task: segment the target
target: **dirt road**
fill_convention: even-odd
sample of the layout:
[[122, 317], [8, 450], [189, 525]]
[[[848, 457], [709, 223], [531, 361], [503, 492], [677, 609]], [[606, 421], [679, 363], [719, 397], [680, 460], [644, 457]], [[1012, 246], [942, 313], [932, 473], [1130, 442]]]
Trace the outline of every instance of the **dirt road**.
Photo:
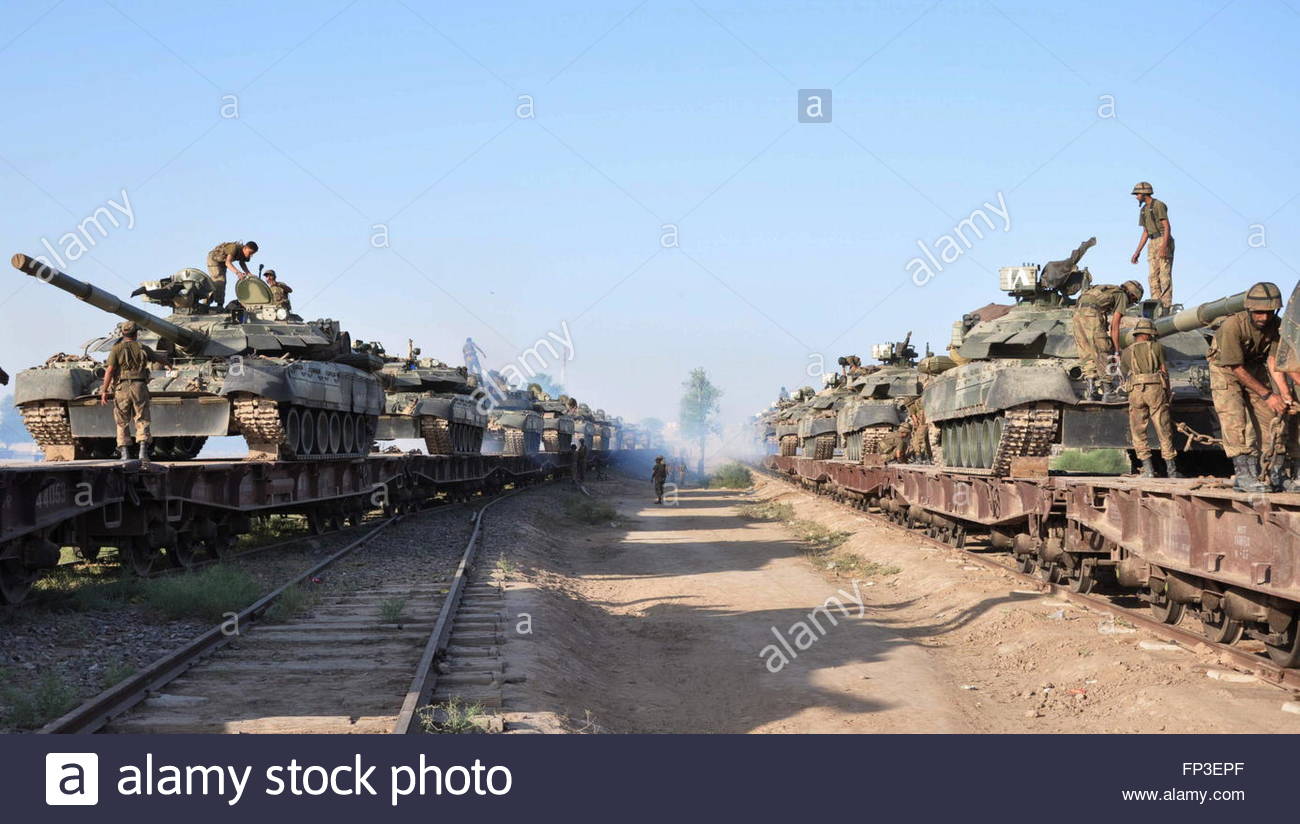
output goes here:
[[[1280, 712], [1287, 695], [1269, 686], [1206, 678], [1219, 672], [1212, 658], [1186, 651], [1143, 648], [1143, 634], [1046, 597], [1016, 592], [1016, 579], [967, 564], [954, 553], [805, 493], [762, 480], [753, 493], [687, 489], [673, 505], [656, 506], [642, 483], [611, 481], [589, 485], [597, 500], [614, 506], [618, 516], [589, 526], [573, 516], [576, 493], [555, 489], [531, 496], [498, 542], [517, 566], [507, 577], [507, 612], [517, 622], [505, 645], [511, 671], [528, 675], [507, 690], [507, 727], [544, 731], [601, 730], [620, 732], [1206, 732], [1300, 731], [1300, 716]], [[842, 548], [878, 563], [865, 578], [837, 578], [812, 560], [786, 524], [741, 517], [737, 504], [777, 498], [793, 505], [798, 517], [854, 534]]]

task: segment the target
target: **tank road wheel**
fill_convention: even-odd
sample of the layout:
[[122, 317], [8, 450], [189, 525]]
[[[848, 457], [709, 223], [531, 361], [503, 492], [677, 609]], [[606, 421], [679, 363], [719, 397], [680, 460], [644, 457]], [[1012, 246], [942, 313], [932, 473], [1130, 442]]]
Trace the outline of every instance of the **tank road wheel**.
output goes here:
[[303, 454], [301, 442], [302, 429], [300, 412], [295, 408], [289, 408], [285, 414], [283, 422], [284, 438], [289, 450], [295, 455]]
[[328, 413], [327, 421], [329, 452], [336, 455], [342, 451], [342, 422], [340, 414], [335, 411]]
[[1266, 646], [1269, 657], [1276, 664], [1282, 667], [1291, 668], [1300, 666], [1300, 618], [1293, 613], [1287, 627], [1281, 634], [1281, 643], [1276, 645], [1266, 642]]
[[356, 453], [356, 441], [355, 437], [356, 429], [356, 425], [353, 413], [347, 413], [341, 416], [340, 424], [341, 434], [341, 444], [343, 452], [350, 454]]
[[300, 456], [315, 454], [317, 450], [316, 433], [316, 419], [312, 410], [301, 410], [300, 415], [300, 435], [298, 441], [301, 448], [296, 452]]
[[315, 445], [315, 453], [321, 455], [328, 455], [333, 454], [330, 430], [330, 412], [323, 410], [316, 410], [314, 415], [316, 424]]
[[18, 558], [0, 560], [0, 603], [11, 605], [16, 605], [24, 600], [39, 575], [33, 570], [27, 569]]
[[1205, 637], [1213, 643], [1228, 644], [1235, 644], [1243, 634], [1244, 626], [1241, 621], [1230, 618], [1221, 610], [1208, 610], [1202, 609], [1198, 616], [1201, 620]]
[[195, 543], [189, 533], [178, 533], [175, 539], [166, 549], [166, 559], [171, 566], [188, 570], [194, 566], [196, 555]]

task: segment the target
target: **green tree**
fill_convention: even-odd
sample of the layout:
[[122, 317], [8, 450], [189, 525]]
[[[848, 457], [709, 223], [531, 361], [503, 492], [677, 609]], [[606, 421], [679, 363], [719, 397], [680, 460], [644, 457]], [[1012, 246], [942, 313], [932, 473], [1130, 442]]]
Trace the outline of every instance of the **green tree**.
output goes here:
[[530, 383], [536, 383], [552, 398], [556, 398], [565, 393], [564, 386], [556, 381], [552, 376], [547, 373], [536, 373], [532, 378]]
[[721, 431], [721, 426], [718, 420], [719, 405], [718, 401], [723, 391], [711, 383], [704, 368], [700, 367], [692, 370], [688, 378], [683, 384], [684, 392], [679, 404], [679, 425], [683, 437], [698, 441], [700, 453], [696, 472], [703, 477], [705, 448], [708, 437]]

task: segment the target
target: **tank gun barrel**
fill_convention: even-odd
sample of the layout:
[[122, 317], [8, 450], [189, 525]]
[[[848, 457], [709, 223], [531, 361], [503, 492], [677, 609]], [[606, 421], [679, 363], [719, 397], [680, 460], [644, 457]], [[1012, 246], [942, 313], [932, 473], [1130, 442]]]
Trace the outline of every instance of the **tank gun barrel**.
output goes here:
[[140, 327], [187, 348], [199, 346], [206, 340], [199, 332], [181, 327], [125, 302], [111, 293], [70, 276], [49, 265], [23, 254], [15, 254], [11, 260], [13, 266], [24, 273], [50, 284], [101, 310], [118, 316], [135, 323]]
[[[1209, 326], [1214, 321], [1243, 310], [1245, 306], [1245, 291], [1233, 295], [1203, 303], [1193, 307], [1183, 309], [1171, 315], [1166, 315], [1154, 321], [1157, 339], [1180, 332], [1190, 331]], [[1121, 337], [1121, 344], [1126, 346], [1133, 341], [1130, 330], [1125, 330]]]

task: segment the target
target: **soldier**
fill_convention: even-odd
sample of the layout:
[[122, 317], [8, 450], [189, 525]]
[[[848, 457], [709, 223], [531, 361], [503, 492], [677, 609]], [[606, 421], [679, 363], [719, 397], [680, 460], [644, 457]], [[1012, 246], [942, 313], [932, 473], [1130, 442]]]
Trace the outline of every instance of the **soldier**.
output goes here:
[[1265, 436], [1273, 432], [1273, 420], [1287, 409], [1286, 397], [1273, 389], [1275, 379], [1280, 383], [1275, 360], [1276, 346], [1279, 339], [1280, 321], [1276, 313], [1282, 306], [1280, 290], [1272, 282], [1254, 284], [1246, 293], [1244, 310], [1228, 317], [1216, 332], [1209, 353], [1211, 387], [1214, 406], [1219, 420], [1225, 454], [1233, 461], [1235, 473], [1234, 489], [1246, 492], [1275, 491], [1271, 484], [1260, 481], [1261, 441], [1265, 465], [1271, 464], [1277, 449], [1277, 439]]
[[[287, 295], [293, 292], [293, 289], [279, 280], [274, 270], [266, 270], [263, 276], [272, 295], [274, 305], [282, 307], [287, 311], [291, 310], [291, 303]], [[408, 340], [408, 350], [410, 346], [410, 342]]]
[[580, 435], [574, 448], [573, 471], [573, 480], [576, 485], [581, 485], [585, 479], [585, 475], [588, 452], [587, 446], [583, 437]]
[[662, 455], [656, 457], [654, 466], [652, 470], [652, 480], [657, 504], [662, 504], [663, 500], [664, 488], [668, 472], [668, 468]]
[[911, 427], [910, 441], [907, 448], [913, 461], [924, 462], [929, 459], [929, 427], [925, 416], [922, 398], [918, 396], [907, 404], [906, 409]]
[[684, 454], [678, 457], [676, 464], [677, 485], [682, 488], [686, 486], [687, 466], [687, 460]]
[[1142, 248], [1147, 245], [1148, 255], [1150, 298], [1159, 301], [1167, 311], [1172, 305], [1172, 283], [1171, 274], [1174, 251], [1174, 239], [1171, 231], [1166, 203], [1154, 198], [1151, 183], [1140, 182], [1134, 186], [1132, 193], [1140, 204], [1139, 225], [1143, 230], [1137, 248], [1131, 259], [1131, 264], [1137, 264]]
[[221, 243], [209, 252], [207, 260], [208, 271], [213, 283], [213, 293], [209, 305], [219, 309], [225, 305], [226, 275], [228, 269], [243, 269], [239, 277], [252, 276], [247, 264], [259, 249], [258, 244], [252, 241], [244, 242], [237, 242]]
[[113, 391], [114, 403], [113, 410], [120, 458], [124, 464], [129, 460], [129, 447], [131, 440], [128, 428], [133, 420], [135, 440], [139, 445], [139, 461], [147, 463], [149, 459], [150, 431], [150, 396], [148, 386], [151, 361], [167, 363], [166, 357], [137, 342], [137, 328], [135, 323], [128, 321], [119, 326], [123, 338], [113, 345], [106, 361], [106, 369], [100, 393], [100, 405], [107, 404], [110, 387]]
[[877, 442], [875, 452], [885, 457], [886, 462], [903, 460], [905, 448], [911, 433], [907, 430], [908, 425], [906, 421], [899, 429], [887, 431]]
[[1170, 411], [1171, 393], [1164, 347], [1156, 338], [1155, 324], [1149, 319], [1144, 318], [1139, 320], [1133, 331], [1134, 342], [1124, 349], [1121, 355], [1121, 368], [1126, 380], [1128, 392], [1130, 433], [1131, 443], [1142, 465], [1140, 476], [1145, 478], [1156, 477], [1152, 459], [1152, 452], [1148, 438], [1148, 425], [1154, 424], [1159, 442], [1161, 454], [1166, 464], [1168, 478], [1183, 478], [1176, 467], [1176, 455]]
[[1072, 321], [1072, 330], [1080, 360], [1080, 365], [1086, 382], [1082, 400], [1094, 400], [1101, 392], [1101, 362], [1104, 355], [1107, 361], [1119, 348], [1119, 321], [1124, 310], [1132, 303], [1141, 299], [1144, 290], [1137, 281], [1130, 280], [1119, 286], [1103, 284], [1093, 286], [1084, 291], [1080, 297]]

